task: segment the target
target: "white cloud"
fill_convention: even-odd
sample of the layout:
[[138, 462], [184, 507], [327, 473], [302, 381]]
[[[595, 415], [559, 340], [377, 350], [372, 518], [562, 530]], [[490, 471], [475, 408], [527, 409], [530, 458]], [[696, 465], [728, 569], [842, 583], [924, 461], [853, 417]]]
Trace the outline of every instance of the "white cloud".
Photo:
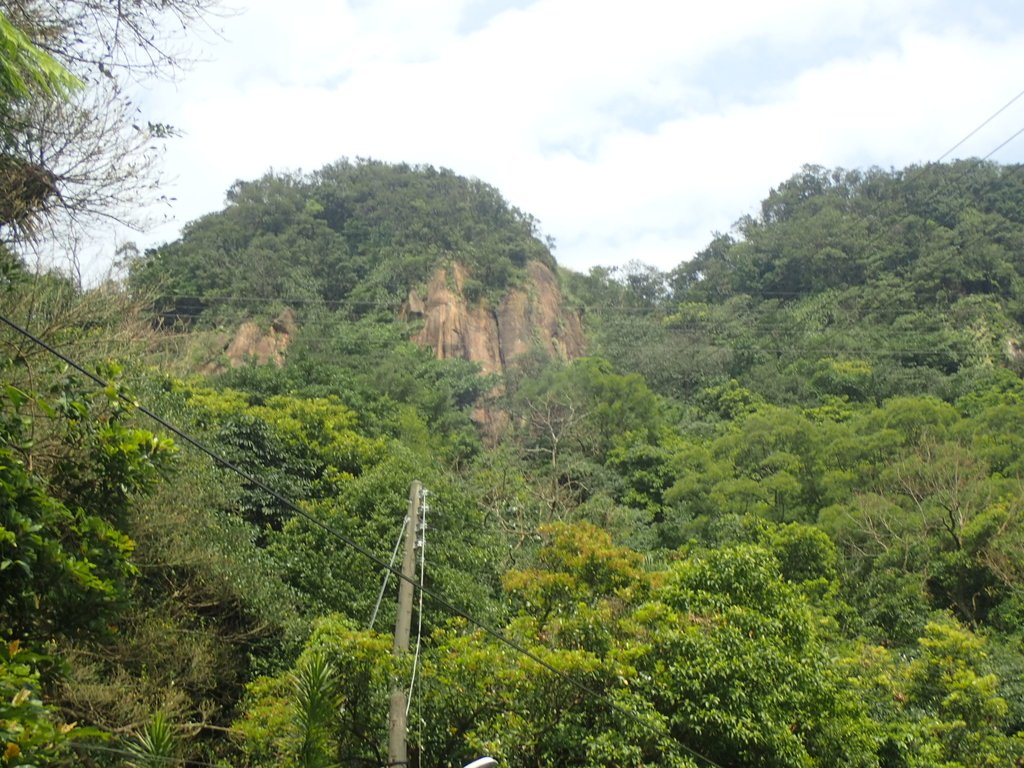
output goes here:
[[[184, 128], [188, 136], [170, 149], [168, 159], [182, 222], [220, 207], [225, 188], [236, 179], [257, 177], [270, 167], [313, 169], [344, 156], [442, 165], [492, 183], [515, 205], [537, 216], [559, 244], [558, 259], [577, 270], [639, 259], [669, 269], [707, 243], [713, 230], [724, 230], [802, 164], [899, 166], [934, 159], [1024, 86], [1024, 12], [1003, 20], [1009, 5], [985, 0], [962, 10], [950, 0], [741, 0], [703, 4], [639, 0], [628, 4], [554, 0], [486, 4], [446, 0], [426, 4], [394, 0], [347, 4], [330, 0], [294, 0], [285, 8], [269, 0], [253, 0], [246, 15], [226, 21], [228, 42], [210, 45], [208, 57], [178, 89], [159, 88], [144, 97], [144, 106]], [[984, 154], [1024, 124], [1023, 99], [956, 154]], [[1024, 138], [995, 157], [1014, 162], [1024, 156]], [[167, 226], [145, 243], [175, 237], [176, 229]]]

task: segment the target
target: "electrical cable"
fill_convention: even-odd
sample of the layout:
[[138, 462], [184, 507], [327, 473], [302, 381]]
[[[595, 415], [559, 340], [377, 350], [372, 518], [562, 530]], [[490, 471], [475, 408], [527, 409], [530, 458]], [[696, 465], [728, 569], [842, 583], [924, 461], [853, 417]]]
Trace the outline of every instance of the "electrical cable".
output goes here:
[[[593, 314], [599, 317], [609, 315], [631, 315], [642, 316], [659, 315], [666, 318], [679, 312], [679, 306], [675, 304], [667, 306], [629, 306], [606, 304], [599, 307], [591, 306], [586, 309], [585, 315]], [[745, 295], [752, 299], [758, 300], [802, 298], [819, 298], [822, 294], [809, 294], [805, 291], [759, 291], [757, 297], [746, 294], [737, 294], [732, 298], [738, 298]], [[863, 313], [872, 317], [902, 317], [921, 313], [920, 309], [890, 306], [864, 308]], [[836, 295], [836, 301], [840, 303], [834, 309], [848, 311], [842, 304], [854, 304], [850, 309], [855, 310], [862, 308], [857, 305], [860, 297], [845, 295], [846, 288], [830, 289], [830, 291], [841, 291]], [[300, 330], [299, 334], [304, 341], [337, 341], [335, 336], [312, 335]], [[246, 299], [247, 303], [262, 304], [276, 304], [287, 303], [291, 299], [285, 298], [268, 299], [264, 298]], [[1005, 145], [1024, 132], [1023, 128], [991, 151], [996, 153]], [[392, 310], [396, 307], [392, 304], [374, 304], [375, 308]], [[712, 319], [695, 318], [693, 322], [700, 323], [713, 323]], [[758, 327], [771, 328], [776, 324], [760, 323]], [[161, 340], [167, 343], [172, 343], [173, 339], [169, 338]]]
[[[948, 353], [933, 346], [925, 347], [851, 347], [847, 346], [839, 347], [823, 343], [811, 344], [803, 344], [801, 340], [789, 340], [776, 346], [752, 344], [702, 343], [694, 343], [692, 348], [712, 352], [730, 352], [759, 353], [778, 355], [795, 352], [821, 354], [831, 354], [835, 353], [852, 354], [879, 359], [906, 356], [942, 357]], [[758, 326], [752, 326], [753, 331], [759, 330]]]
[[426, 502], [427, 490], [423, 488], [420, 495], [420, 530], [416, 532], [417, 538], [417, 545], [420, 556], [417, 628], [416, 642], [406, 706], [406, 718], [408, 719], [416, 679], [421, 648], [422, 633], [423, 601], [425, 578], [425, 541], [427, 524], [426, 515], [430, 508]]
[[[207, 297], [197, 297], [183, 294], [168, 297], [174, 299], [189, 299], [199, 302], [222, 303], [237, 302], [251, 304], [276, 305], [304, 302], [301, 298], [282, 296], [272, 297], [255, 297], [218, 295]], [[627, 313], [636, 312], [640, 313], [665, 312], [664, 308], [652, 306], [631, 306], [602, 304], [598, 307], [575, 303], [585, 313], [592, 311], [596, 312], [613, 311]], [[807, 291], [760, 291], [757, 297], [766, 298], [780, 298], [801, 297], [807, 295]], [[402, 302], [356, 302], [357, 305], [392, 311]], [[345, 301], [332, 301], [331, 304], [345, 304]], [[844, 290], [840, 288], [832, 288], [831, 291]]]
[[148, 754], [144, 755], [124, 749], [89, 742], [73, 741], [67, 745], [73, 749], [94, 752], [98, 752], [132, 758], [139, 762], [154, 763], [164, 763], [175, 766], [194, 766], [198, 768], [224, 768], [225, 762], [216, 763], [184, 758], [179, 758]]
[[986, 160], [1019, 136], [1024, 132], [1024, 127], [1016, 132], [1006, 140], [1000, 144], [994, 149], [982, 158], [982, 160]]
[[[635, 315], [639, 316], [656, 315], [670, 316], [678, 312], [678, 305], [662, 306], [618, 306], [605, 304], [599, 307], [583, 305], [578, 305], [583, 315], [593, 314], [600, 315]], [[214, 297], [219, 302], [237, 301], [251, 304], [278, 305], [295, 301], [286, 297], [276, 298]], [[897, 317], [912, 315], [920, 311], [912, 308], [907, 309], [892, 306], [874, 308], [867, 310], [871, 316]], [[756, 298], [762, 300], [813, 297], [807, 291], [760, 291]], [[332, 336], [318, 336], [308, 335], [303, 332], [302, 337], [307, 340], [317, 340], [328, 341], [337, 339]], [[395, 310], [395, 304], [374, 304], [374, 308]], [[1022, 133], [1024, 128], [992, 151], [997, 151]], [[837, 300], [857, 302], [857, 297], [839, 295]], [[745, 295], [754, 298], [748, 294], [735, 294], [734, 299]], [[819, 293], [814, 296], [819, 297], [823, 294]]]
[[[962, 139], [940, 156], [936, 162], [940, 162], [946, 157], [962, 145], [976, 134], [994, 119], [1024, 95], [1024, 89], [1008, 102], [985, 120]], [[994, 153], [995, 150], [984, 158], [982, 159], [986, 159]], [[1004, 145], [1000, 145], [997, 150], [1003, 146]]]
[[[450, 614], [463, 620], [493, 639], [532, 661], [564, 683], [636, 724], [656, 737], [661, 738], [667, 735], [647, 721], [638, 719], [634, 713], [587, 685], [571, 677], [523, 645], [457, 607], [431, 589], [421, 586], [413, 579], [393, 568], [349, 536], [333, 528], [254, 476], [148, 408], [118, 391], [118, 397], [204, 455], [267, 494], [291, 512], [344, 544], [380, 568], [388, 570], [397, 578], [408, 583]], [[0, 312], [0, 322], [57, 358], [102, 389], [110, 389], [110, 384]], [[690, 756], [713, 768], [724, 768], [719, 763], [677, 740], [678, 747]]]
[[382, 585], [369, 624], [369, 628], [373, 629], [384, 594], [397, 558], [397, 554], [409, 522], [409, 518], [407, 515], [403, 521], [387, 570], [385, 570]]
[[[198, 768], [230, 768], [231, 763], [223, 761], [217, 763], [187, 758], [171, 757], [147, 754], [143, 755], [123, 748], [112, 747], [93, 742], [77, 741], [67, 742], [68, 747], [77, 750], [102, 753], [132, 758], [138, 763], [163, 763], [176, 766], [194, 766]], [[369, 761], [362, 759], [348, 759], [341, 762], [364, 764]]]

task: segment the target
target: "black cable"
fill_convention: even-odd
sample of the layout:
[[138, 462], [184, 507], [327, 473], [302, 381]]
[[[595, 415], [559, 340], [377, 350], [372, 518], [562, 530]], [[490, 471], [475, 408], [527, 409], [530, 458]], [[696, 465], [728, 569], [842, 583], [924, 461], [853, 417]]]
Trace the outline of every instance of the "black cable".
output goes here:
[[[680, 306], [678, 300], [664, 306], [586, 305], [576, 305], [584, 315], [591, 314], [601, 315], [605, 314], [642, 315], [660, 314], [670, 316], [678, 312]], [[249, 305], [260, 304], [285, 304], [302, 301], [300, 299], [281, 297], [275, 298], [217, 295], [202, 298], [186, 295], [176, 295], [168, 298], [192, 300], [199, 302], [216, 303], [238, 302]], [[816, 298], [821, 296], [823, 292], [811, 293], [807, 291], [762, 291], [755, 296], [751, 294], [736, 294], [729, 298], [740, 298], [744, 296], [762, 303], [771, 299]], [[896, 317], [918, 313], [918, 309], [904, 309], [892, 307], [867, 310], [870, 314]], [[835, 299], [846, 302], [856, 302], [860, 297], [838, 294]], [[393, 310], [395, 305], [379, 303], [365, 305], [380, 309]], [[993, 151], [996, 151], [1024, 131], [1023, 129]], [[343, 302], [330, 302], [338, 304]]]
[[[300, 517], [346, 545], [379, 567], [390, 572], [397, 578], [407, 582], [447, 612], [462, 619], [494, 639], [541, 666], [557, 678], [637, 724], [659, 739], [666, 735], [622, 706], [585, 684], [571, 677], [520, 644], [456, 607], [431, 589], [419, 585], [417, 581], [389, 565], [351, 538], [310, 514], [251, 474], [214, 451], [198, 440], [149, 409], [118, 391], [118, 397], [152, 420], [226, 469], [235, 473], [267, 494]], [[87, 378], [102, 389], [108, 389], [110, 384], [1, 313], [0, 321], [54, 356]], [[677, 741], [678, 746], [689, 755], [715, 768], [724, 768], [713, 760]]]
[[118, 748], [87, 742], [72, 741], [68, 744], [72, 749], [110, 754], [133, 758], [138, 761], [147, 763], [158, 762], [176, 766], [195, 766], [199, 768], [224, 768], [227, 763], [213, 763], [191, 759], [170, 757], [133, 752], [126, 749]]
[[[702, 343], [696, 340], [692, 346], [709, 351], [738, 352], [762, 352], [768, 354], [782, 354], [795, 352], [804, 353], [832, 353], [855, 354], [874, 358], [897, 357], [905, 355], [922, 355], [933, 356], [945, 354], [942, 350], [937, 350], [934, 346], [922, 347], [902, 347], [896, 346], [876, 347], [861, 347], [828, 345], [823, 343], [805, 344], [801, 339], [787, 339], [783, 345], [714, 342]], [[774, 326], [752, 325], [747, 327], [753, 331], [768, 331], [774, 328], [785, 331], [791, 330], [789, 326]], [[698, 327], [669, 328], [668, 333], [700, 330]], [[805, 331], [796, 330], [802, 336], [823, 334], [823, 330]], [[320, 340], [329, 341], [332, 337], [307, 337], [307, 340]]]
[[[133, 758], [137, 761], [146, 763], [155, 762], [165, 763], [178, 766], [195, 766], [199, 768], [230, 768], [231, 763], [224, 761], [216, 763], [186, 758], [179, 758], [137, 753], [126, 749], [113, 747], [84, 741], [73, 741], [67, 743], [70, 748], [87, 751], [99, 752]], [[364, 763], [373, 761], [362, 758], [351, 758], [341, 761], [348, 763]]]

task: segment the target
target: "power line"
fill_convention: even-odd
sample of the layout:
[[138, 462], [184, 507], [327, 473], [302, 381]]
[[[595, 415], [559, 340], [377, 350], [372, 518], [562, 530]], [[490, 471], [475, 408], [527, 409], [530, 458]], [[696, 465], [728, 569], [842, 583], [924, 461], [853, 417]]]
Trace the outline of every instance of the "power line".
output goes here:
[[387, 586], [397, 558], [397, 554], [403, 540], [404, 535], [409, 522], [408, 516], [406, 516], [400, 529], [387, 570], [385, 570], [380, 591], [369, 622], [369, 629], [373, 629]]
[[[876, 346], [869, 347], [828, 344], [824, 340], [811, 344], [798, 339], [788, 339], [774, 344], [759, 344], [741, 343], [733, 344], [717, 342], [713, 343], [703, 343], [697, 339], [690, 345], [693, 349], [717, 352], [760, 353], [779, 355], [794, 353], [820, 354], [824, 353], [849, 355], [854, 354], [872, 358], [886, 358], [906, 356], [941, 356], [947, 354], [946, 349], [936, 349], [934, 345], [914, 347], [888, 346], [884, 347]], [[751, 326], [752, 331], [765, 330], [757, 326]], [[916, 335], [908, 331], [907, 336]]]
[[[354, 540], [303, 509], [251, 474], [148, 408], [118, 391], [118, 397], [204, 455], [266, 493], [288, 510], [341, 542], [382, 569], [388, 570], [397, 578], [408, 583], [449, 613], [464, 620], [482, 632], [537, 664], [567, 685], [574, 688], [618, 714], [634, 722], [657, 738], [667, 735], [645, 720], [637, 718], [635, 714], [589, 686], [573, 678], [522, 645], [452, 604], [448, 600], [392, 567]], [[108, 382], [1, 313], [0, 321], [84, 376], [101, 389], [111, 388]], [[724, 768], [717, 762], [677, 740], [675, 744], [687, 754], [713, 768]]]
[[408, 716], [417, 675], [422, 644], [423, 602], [425, 578], [425, 544], [427, 524], [427, 513], [431, 510], [427, 502], [428, 490], [423, 488], [419, 500], [420, 505], [419, 530], [413, 533], [417, 538], [416, 545], [419, 551], [419, 582], [416, 643], [409, 686], [409, 696], [406, 707], [406, 718]]
[[[1024, 95], [1024, 89], [999, 109], [985, 120], [962, 139], [940, 156], [936, 162], [940, 162], [946, 157], [962, 145], [976, 134], [994, 119]], [[1010, 140], [1001, 145], [987, 155], [982, 159], [987, 159]], [[1019, 133], [1010, 139], [1015, 138]]]
[[[604, 304], [606, 305], [576, 305], [583, 314], [603, 314], [644, 315], [655, 314], [672, 315], [678, 311], [678, 302], [661, 307], [653, 305], [635, 306]], [[819, 298], [822, 294], [803, 291], [790, 291], [786, 292], [758, 292], [756, 296], [752, 294], [738, 293], [728, 298], [747, 298], [761, 300], [802, 298]], [[259, 304], [267, 305], [287, 302], [287, 299], [274, 299], [231, 297], [219, 297], [214, 300], [220, 303], [226, 303], [230, 301], [254, 305]], [[889, 308], [868, 310], [872, 314], [896, 315], [913, 314], [921, 310]], [[836, 296], [836, 301], [856, 301], [858, 296]], [[392, 310], [395, 306], [386, 304], [375, 304], [375, 308]]]
[[1021, 128], [1006, 140], [1000, 144], [994, 149], [985, 156], [982, 160], [986, 160], [1008, 144], [1023, 133], [1024, 133], [1024, 128]]
[[126, 749], [106, 746], [89, 742], [73, 741], [68, 744], [73, 749], [121, 756], [135, 759], [136, 761], [148, 763], [164, 763], [170, 766], [194, 766], [198, 768], [224, 768], [225, 763], [213, 763], [194, 759], [180, 758], [149, 754], [141, 755]]
[[[821, 311], [844, 315], [844, 320], [851, 315], [856, 319], [871, 318], [897, 318], [920, 314], [923, 309], [892, 307], [866, 307], [858, 305], [859, 296], [838, 294], [834, 296], [834, 303], [821, 305]], [[677, 315], [680, 310], [680, 303], [675, 303], [664, 306], [578, 305], [583, 315], [608, 316], [661, 316], [665, 318]], [[763, 300], [801, 298], [820, 299], [823, 293], [812, 294], [805, 291], [772, 291], [758, 292], [757, 296], [750, 294], [735, 294], [732, 298], [748, 298], [759, 301], [763, 304]], [[293, 299], [232, 296], [214, 296], [210, 300], [221, 303], [237, 301], [241, 303], [265, 305], [287, 303]], [[303, 338], [311, 340], [330, 340], [337, 337], [320, 335], [314, 336], [299, 330]], [[760, 320], [753, 328], [790, 327], [781, 323], [766, 323]], [[373, 308], [394, 310], [394, 304], [376, 303]], [[760, 305], [753, 305], [751, 312], [763, 311]], [[707, 325], [714, 321], [698, 319], [697, 323]], [[709, 304], [713, 309], [722, 306], [718, 304]], [[1011, 139], [1024, 132], [1024, 128]], [[196, 298], [183, 296], [179, 298]]]
[[249, 303], [260, 303], [311, 304], [315, 306], [336, 307], [349, 307], [391, 309], [403, 303], [404, 299], [396, 299], [392, 301], [371, 300], [325, 299], [318, 295], [310, 296], [270, 296], [213, 294], [200, 296], [192, 294], [184, 293], [180, 294], [160, 294], [155, 301], [186, 301], [196, 303], [242, 301]]
[[[687, 347], [696, 351], [761, 354], [782, 356], [794, 354], [845, 355], [855, 355], [869, 359], [884, 359], [908, 356], [940, 358], [948, 355], [950, 351], [948, 347], [937, 348], [933, 343], [926, 346], [907, 346], [887, 345], [880, 341], [875, 346], [859, 346], [866, 342], [861, 338], [856, 346], [831, 342], [826, 337], [815, 340], [803, 338], [791, 338], [770, 343], [731, 343], [720, 341], [704, 341], [697, 337]], [[752, 332], [765, 332], [773, 330], [792, 331], [793, 327], [786, 325], [772, 325], [754, 324], [745, 327]], [[809, 331], [799, 331], [800, 336], [822, 337], [830, 329], [818, 329]], [[697, 328], [668, 328], [668, 334], [702, 330]], [[920, 333], [912, 329], [900, 334], [908, 338], [919, 337]], [[304, 337], [305, 340], [322, 341], [333, 341], [333, 337]], [[941, 329], [924, 329], [924, 333], [945, 330]], [[955, 350], [956, 340], [950, 340], [952, 344]]]

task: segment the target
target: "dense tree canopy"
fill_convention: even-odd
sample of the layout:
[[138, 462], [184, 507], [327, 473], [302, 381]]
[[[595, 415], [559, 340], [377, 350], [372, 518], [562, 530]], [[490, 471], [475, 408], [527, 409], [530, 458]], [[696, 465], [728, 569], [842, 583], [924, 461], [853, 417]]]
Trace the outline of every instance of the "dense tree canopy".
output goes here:
[[180, 240], [144, 255], [132, 265], [132, 282], [166, 294], [162, 305], [168, 319], [193, 319], [204, 312], [215, 320], [268, 313], [268, 305], [322, 306], [354, 316], [391, 312], [440, 266], [454, 260], [469, 268], [475, 283], [497, 292], [514, 283], [528, 260], [540, 259], [553, 266], [549, 248], [538, 239], [538, 221], [507, 203], [493, 186], [428, 166], [391, 165], [370, 160], [342, 160], [310, 174], [269, 173], [257, 181], [239, 181], [228, 191], [226, 209], [189, 224]]
[[[241, 766], [327, 766], [385, 762], [388, 691], [414, 677], [409, 756], [426, 765], [462, 765], [485, 753], [507, 766], [834, 766], [941, 768], [1015, 765], [1024, 759], [1024, 560], [1020, 274], [1024, 199], [1016, 168], [971, 161], [885, 172], [806, 169], [770, 192], [761, 210], [668, 274], [641, 264], [559, 276], [590, 334], [587, 357], [556, 361], [536, 350], [508, 362], [506, 375], [485, 377], [465, 360], [442, 359], [411, 342], [415, 326], [394, 313], [448, 259], [463, 263], [482, 307], [516, 285], [531, 258], [554, 263], [532, 220], [485, 184], [432, 168], [343, 161], [311, 174], [273, 174], [231, 187], [225, 209], [192, 223], [180, 240], [138, 257], [127, 284], [84, 292], [56, 274], [33, 276], [13, 260], [0, 287], [11, 312], [110, 382], [98, 390], [11, 329], [0, 334], [4, 388], [0, 394], [0, 725], [4, 765], [164, 765], [168, 759]], [[382, 569], [346, 542], [387, 562], [396, 543], [413, 478], [429, 488], [423, 602], [415, 607], [419, 656], [391, 654], [394, 582], [381, 595]], [[244, 319], [276, 317], [286, 306], [300, 318], [282, 363], [196, 370], [224, 329]], [[139, 415], [142, 402], [245, 471], [243, 475], [173, 443]]]

